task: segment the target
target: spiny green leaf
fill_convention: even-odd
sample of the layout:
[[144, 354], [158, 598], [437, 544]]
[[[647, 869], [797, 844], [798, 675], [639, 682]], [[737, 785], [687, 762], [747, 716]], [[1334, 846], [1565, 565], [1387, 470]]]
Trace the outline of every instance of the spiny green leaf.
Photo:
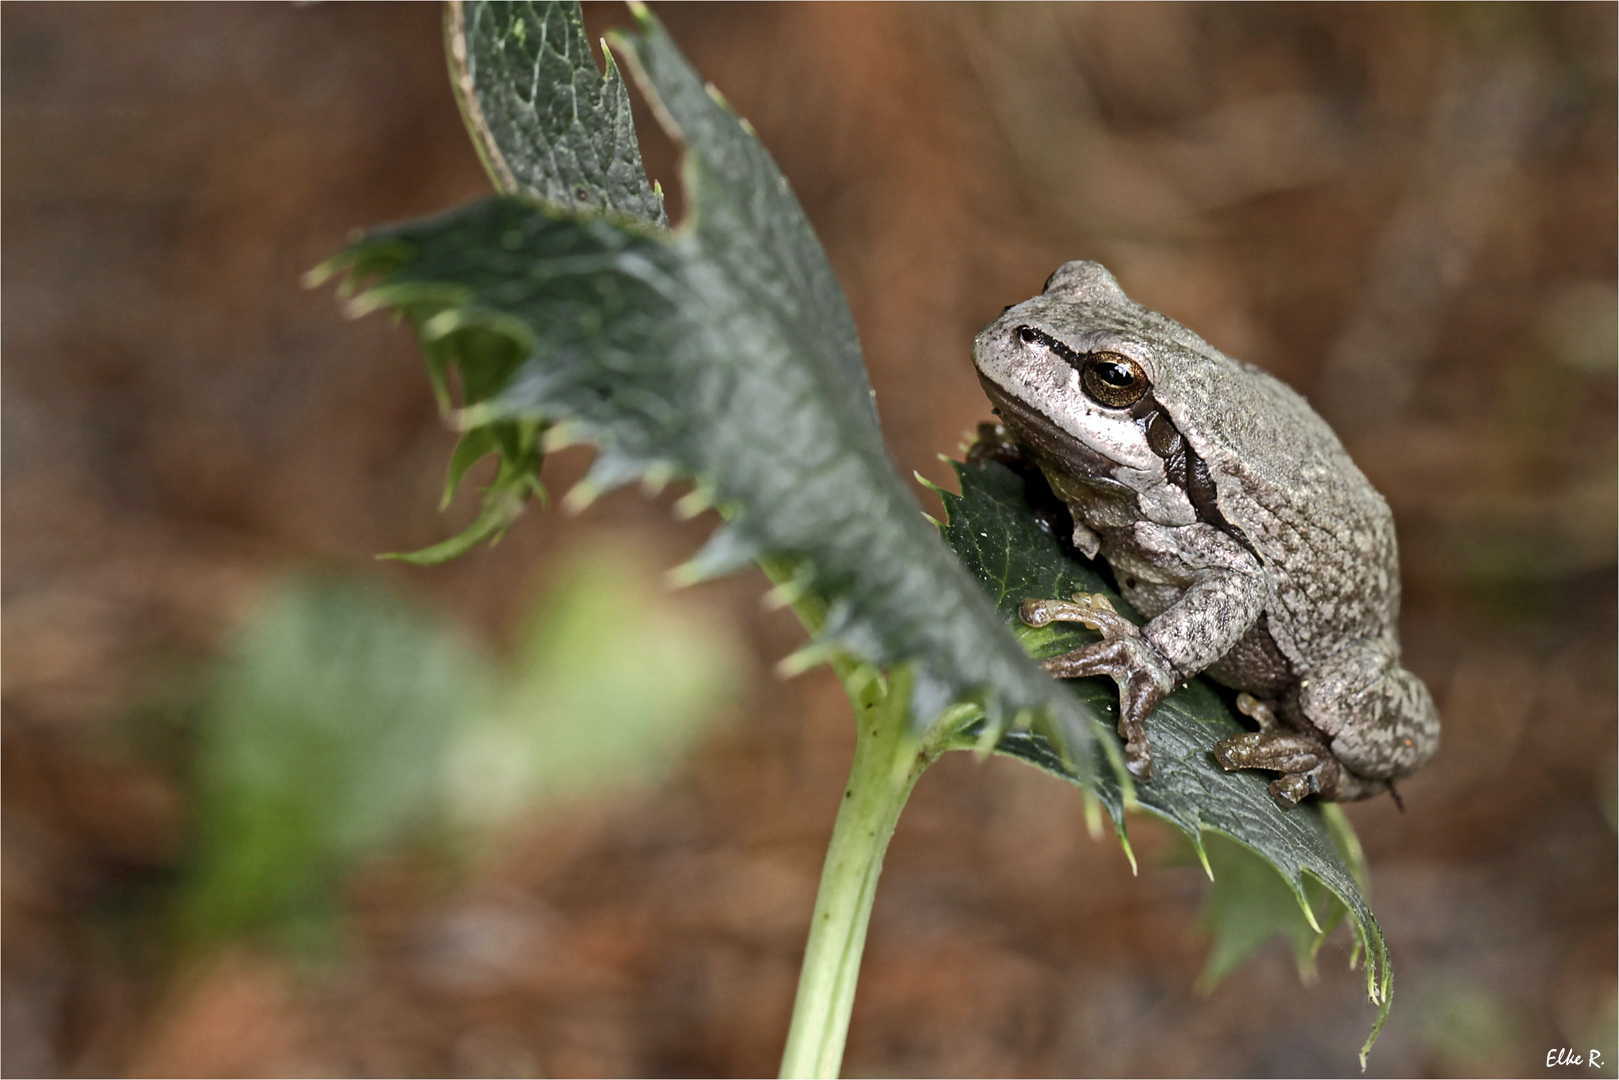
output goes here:
[[[674, 233], [513, 196], [486, 200], [436, 219], [378, 231], [351, 248], [332, 268], [368, 270], [377, 280], [354, 301], [360, 309], [402, 305], [429, 346], [429, 363], [460, 371], [462, 384], [487, 393], [458, 414], [462, 425], [565, 422], [600, 451], [584, 485], [584, 498], [648, 475], [684, 477], [695, 484], [687, 509], [713, 504], [727, 520], [726, 540], [696, 570], [733, 565], [740, 551], [792, 564], [803, 592], [825, 604], [824, 640], [879, 666], [913, 662], [912, 717], [922, 727], [960, 700], [978, 701], [996, 727], [1021, 713], [1035, 717], [1085, 765], [1092, 732], [1087, 709], [1031, 662], [931, 526], [886, 454], [848, 305], [800, 206], [763, 146], [705, 86], [651, 16], [642, 11], [642, 34], [617, 41], [687, 152], [685, 170], [693, 218]], [[485, 25], [482, 6], [467, 5], [470, 33]]]
[[[576, 4], [451, 2], [446, 9], [446, 41], [457, 98], [477, 148], [497, 187], [567, 211], [608, 213], [652, 227], [667, 225], [660, 193], [648, 182], [642, 165], [626, 87], [610, 52], [605, 55], [606, 73], [597, 70]], [[374, 292], [358, 306], [385, 304], [402, 309], [416, 325], [440, 407], [450, 410], [449, 371], [458, 369], [462, 405], [472, 408], [506, 387], [514, 368], [529, 354], [521, 335], [495, 311], [469, 311], [443, 296], [426, 297], [398, 289], [391, 294]], [[424, 565], [458, 557], [486, 539], [495, 542], [516, 519], [530, 498], [545, 493], [537, 478], [544, 457], [531, 432], [509, 423], [472, 422], [451, 460], [443, 503], [446, 507], [469, 468], [488, 453], [500, 451], [503, 461], [495, 479], [484, 490], [479, 515], [457, 536], [419, 551], [394, 557]], [[374, 247], [375, 255], [348, 264], [353, 274], [366, 278], [400, 254]]]
[[610, 212], [654, 226], [667, 224], [661, 196], [649, 182], [643, 168], [626, 88], [611, 53], [605, 53], [606, 74], [598, 73], [577, 4], [554, 3], [464, 3], [453, 0], [446, 9], [446, 37], [453, 78], [464, 118], [487, 168], [499, 190], [527, 195], [564, 210]]
[[[1383, 935], [1363, 896], [1364, 866], [1351, 830], [1338, 808], [1306, 804], [1289, 811], [1280, 810], [1259, 773], [1223, 771], [1211, 756], [1212, 745], [1245, 729], [1208, 683], [1197, 678], [1169, 697], [1147, 720], [1155, 764], [1152, 779], [1121, 790], [1118, 770], [1097, 767], [1093, 786], [1123, 835], [1125, 809], [1132, 803], [1182, 830], [1212, 869], [1217, 890], [1207, 914], [1215, 923], [1216, 943], [1204, 979], [1216, 979], [1278, 932], [1309, 953], [1337, 921], [1335, 904], [1345, 905], [1354, 916], [1357, 936], [1368, 957], [1368, 992], [1379, 1006], [1378, 1031], [1388, 1010], [1391, 975]], [[956, 464], [961, 494], [941, 493], [949, 516], [943, 535], [986, 590], [1001, 615], [1037, 657], [1052, 656], [1098, 639], [1093, 632], [1074, 626], [1036, 631], [1020, 625], [1017, 606], [1027, 598], [1067, 598], [1077, 591], [1104, 593], [1119, 611], [1141, 620], [1088, 562], [1070, 552], [1038, 523], [1022, 477], [1002, 464]], [[1080, 777], [1038, 733], [1010, 733], [994, 749], [1076, 783]], [[1117, 689], [1109, 679], [1069, 680], [1069, 691], [1103, 713], [1116, 711]], [[1241, 847], [1205, 848], [1205, 832], [1228, 837]], [[1243, 850], [1256, 854], [1274, 873], [1261, 877]], [[1118, 753], [1119, 740], [1106, 737], [1096, 751]], [[1222, 864], [1236, 880], [1221, 882]], [[1290, 905], [1276, 905], [1277, 895], [1287, 895]], [[1327, 905], [1316, 883], [1334, 900]]]

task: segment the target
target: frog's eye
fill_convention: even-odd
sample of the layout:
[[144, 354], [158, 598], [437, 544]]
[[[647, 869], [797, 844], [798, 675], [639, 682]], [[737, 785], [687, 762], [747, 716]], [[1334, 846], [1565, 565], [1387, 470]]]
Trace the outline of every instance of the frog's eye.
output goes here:
[[1099, 404], [1112, 408], [1123, 408], [1135, 404], [1150, 388], [1149, 380], [1139, 364], [1124, 355], [1110, 352], [1101, 352], [1086, 356], [1081, 369], [1081, 383], [1085, 393]]

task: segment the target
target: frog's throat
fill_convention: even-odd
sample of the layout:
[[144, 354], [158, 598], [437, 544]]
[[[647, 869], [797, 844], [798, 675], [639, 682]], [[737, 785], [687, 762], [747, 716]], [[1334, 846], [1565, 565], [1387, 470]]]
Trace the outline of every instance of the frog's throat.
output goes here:
[[[1037, 462], [1107, 494], [1139, 499], [1139, 492], [1110, 475], [1122, 465], [1073, 436], [1045, 414], [1014, 397], [980, 371], [979, 380], [1002, 420], [1015, 436], [1017, 442], [1031, 452]], [[1176, 432], [1174, 448], [1165, 464], [1165, 479], [1186, 496], [1198, 521], [1214, 526], [1237, 542], [1259, 561], [1264, 561], [1243, 530], [1227, 519], [1218, 504], [1216, 485], [1206, 465], [1193, 447]], [[1161, 409], [1150, 402], [1144, 408]]]
[[980, 371], [979, 381], [1002, 421], [1010, 430], [1016, 441], [1044, 465], [1090, 482], [1103, 489], [1132, 496], [1137, 492], [1110, 476], [1120, 464], [1076, 438], [1038, 410], [1011, 395]]

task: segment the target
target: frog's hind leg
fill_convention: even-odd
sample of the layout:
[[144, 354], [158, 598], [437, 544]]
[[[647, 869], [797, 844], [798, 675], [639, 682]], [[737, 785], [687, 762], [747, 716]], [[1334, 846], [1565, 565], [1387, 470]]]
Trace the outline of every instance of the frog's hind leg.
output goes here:
[[1215, 747], [1215, 757], [1226, 770], [1257, 768], [1282, 772], [1270, 789], [1288, 807], [1313, 794], [1330, 801], [1353, 801], [1392, 792], [1392, 782], [1417, 770], [1438, 749], [1439, 719], [1428, 689], [1416, 676], [1399, 666], [1397, 647], [1386, 641], [1357, 642], [1316, 667], [1299, 684], [1298, 708], [1319, 734], [1278, 728], [1269, 708], [1242, 694], [1238, 707], [1261, 723], [1261, 730], [1226, 740]]
[[1388, 641], [1358, 642], [1310, 672], [1300, 684], [1299, 706], [1308, 720], [1330, 738], [1331, 749], [1346, 772], [1364, 783], [1345, 782], [1337, 798], [1343, 802], [1389, 791], [1389, 782], [1413, 773], [1431, 758], [1439, 744], [1439, 717], [1431, 694], [1419, 678], [1399, 665], [1398, 647]]

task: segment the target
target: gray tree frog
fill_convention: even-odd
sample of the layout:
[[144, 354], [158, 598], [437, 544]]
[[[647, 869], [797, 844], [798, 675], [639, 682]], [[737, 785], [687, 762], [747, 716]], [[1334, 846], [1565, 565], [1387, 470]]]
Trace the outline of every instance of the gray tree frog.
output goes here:
[[1240, 692], [1237, 704], [1260, 728], [1217, 744], [1212, 751], [1223, 768], [1275, 770], [1270, 790], [1287, 807], [1310, 795], [1346, 802], [1382, 793], [1426, 762], [1438, 748], [1439, 718], [1426, 685], [1400, 665], [1398, 556], [1391, 512], [1330, 429], [1299, 394], [1261, 370], [1224, 355], [1181, 325], [1130, 300], [1101, 264], [1075, 260], [1058, 269], [1039, 296], [1009, 308], [974, 340], [973, 362], [1003, 424], [974, 453], [1033, 462], [1072, 517], [1074, 547], [1109, 564], [1123, 596], [1150, 620], [1139, 629], [1099, 596], [1026, 600], [1020, 614], [1031, 625], [1077, 620], [1102, 632], [1102, 640], [1044, 663], [1058, 677], [1109, 676], [1120, 686], [1119, 728], [1131, 772], [1145, 780], [1152, 772], [1146, 718], [1172, 689], [1200, 672]]

